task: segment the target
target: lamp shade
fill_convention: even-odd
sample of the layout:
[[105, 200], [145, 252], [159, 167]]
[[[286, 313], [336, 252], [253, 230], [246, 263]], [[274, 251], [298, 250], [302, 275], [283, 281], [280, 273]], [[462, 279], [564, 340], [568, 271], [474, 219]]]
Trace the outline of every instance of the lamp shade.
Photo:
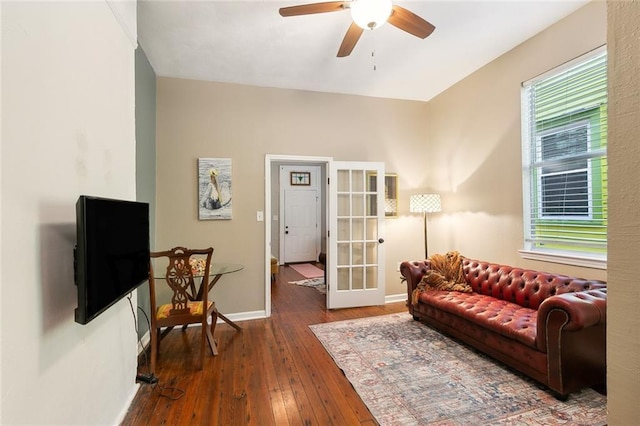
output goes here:
[[441, 212], [441, 202], [439, 194], [423, 194], [421, 195], [412, 195], [410, 198], [410, 212], [417, 213], [426, 213]]
[[381, 26], [385, 23], [391, 14], [392, 10], [392, 4], [391, 0], [354, 0], [351, 4], [351, 13], [353, 21], [362, 28], [366, 30], [372, 30]]

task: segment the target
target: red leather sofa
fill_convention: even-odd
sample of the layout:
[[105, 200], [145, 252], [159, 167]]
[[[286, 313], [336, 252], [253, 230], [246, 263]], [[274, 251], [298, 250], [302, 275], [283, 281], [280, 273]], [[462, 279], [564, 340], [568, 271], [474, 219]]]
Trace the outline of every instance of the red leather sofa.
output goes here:
[[463, 263], [464, 278], [473, 289], [471, 293], [431, 290], [421, 292], [416, 305], [412, 305], [412, 294], [430, 265], [429, 260], [402, 262], [400, 270], [407, 283], [409, 311], [415, 320], [419, 320], [438, 330], [456, 338], [547, 386], [558, 399], [566, 399], [569, 394], [585, 387], [604, 386], [606, 382], [606, 282], [580, 279], [561, 275], [522, 269], [464, 258]]

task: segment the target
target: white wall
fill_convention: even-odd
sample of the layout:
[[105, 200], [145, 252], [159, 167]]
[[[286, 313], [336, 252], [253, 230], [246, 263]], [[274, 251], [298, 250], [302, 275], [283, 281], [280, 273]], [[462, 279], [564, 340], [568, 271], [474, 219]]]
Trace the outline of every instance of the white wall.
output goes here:
[[135, 200], [134, 39], [122, 26], [114, 14], [118, 11], [103, 1], [88, 2], [2, 2], [2, 168], [1, 241], [2, 251], [1, 347], [2, 365], [1, 424], [116, 424], [136, 391], [136, 336], [131, 312], [126, 298], [86, 326], [74, 323], [77, 292], [73, 282], [72, 250], [75, 243], [75, 203], [80, 193]]

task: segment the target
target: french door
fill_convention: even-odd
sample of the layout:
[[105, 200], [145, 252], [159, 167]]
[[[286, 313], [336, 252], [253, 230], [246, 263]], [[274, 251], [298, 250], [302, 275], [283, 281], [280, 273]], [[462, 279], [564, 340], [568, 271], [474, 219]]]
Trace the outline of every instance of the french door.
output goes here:
[[327, 259], [328, 277], [327, 307], [331, 309], [362, 306], [383, 305], [385, 293], [384, 272], [384, 163], [372, 162], [342, 162], [334, 161], [329, 163], [329, 247]]

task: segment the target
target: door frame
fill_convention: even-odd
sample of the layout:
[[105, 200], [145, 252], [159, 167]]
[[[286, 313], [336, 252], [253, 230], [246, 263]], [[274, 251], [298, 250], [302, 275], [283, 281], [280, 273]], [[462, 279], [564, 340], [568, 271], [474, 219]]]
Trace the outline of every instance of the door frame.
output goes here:
[[[271, 207], [272, 188], [271, 171], [272, 163], [279, 163], [283, 162], [305, 164], [311, 163], [325, 167], [325, 171], [328, 171], [328, 164], [333, 161], [333, 157], [298, 156], [296, 155], [279, 155], [267, 154], [265, 157], [265, 211], [264, 215], [265, 221], [264, 252], [264, 272], [265, 294], [265, 316], [270, 318], [272, 305], [271, 300], [271, 274], [270, 270], [272, 230], [271, 221]], [[328, 202], [325, 202], [325, 222], [328, 221]], [[328, 223], [325, 224], [328, 230]]]

